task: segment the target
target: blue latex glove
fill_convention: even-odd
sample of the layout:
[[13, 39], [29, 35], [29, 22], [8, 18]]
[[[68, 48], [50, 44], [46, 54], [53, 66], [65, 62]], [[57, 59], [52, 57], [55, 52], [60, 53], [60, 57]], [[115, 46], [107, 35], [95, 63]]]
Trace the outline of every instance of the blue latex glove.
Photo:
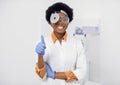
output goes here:
[[49, 77], [53, 79], [55, 79], [55, 72], [53, 71], [48, 63], [45, 63], [47, 72], [47, 77]]
[[36, 45], [36, 49], [35, 49], [37, 54], [39, 55], [37, 56], [43, 56], [45, 53], [46, 46], [45, 45], [44, 38], [41, 34], [41, 41]]

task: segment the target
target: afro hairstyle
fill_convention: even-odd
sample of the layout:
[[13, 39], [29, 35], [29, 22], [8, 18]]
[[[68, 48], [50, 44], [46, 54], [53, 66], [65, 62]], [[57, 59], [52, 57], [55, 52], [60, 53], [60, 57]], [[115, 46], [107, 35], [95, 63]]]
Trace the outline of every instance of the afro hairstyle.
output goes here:
[[52, 23], [50, 21], [50, 17], [52, 13], [58, 12], [58, 13], [62, 10], [66, 12], [69, 18], [69, 22], [71, 22], [73, 19], [73, 9], [69, 7], [69, 6], [64, 3], [60, 2], [58, 2], [54, 4], [49, 7], [48, 8], [46, 11], [46, 19], [48, 23]]

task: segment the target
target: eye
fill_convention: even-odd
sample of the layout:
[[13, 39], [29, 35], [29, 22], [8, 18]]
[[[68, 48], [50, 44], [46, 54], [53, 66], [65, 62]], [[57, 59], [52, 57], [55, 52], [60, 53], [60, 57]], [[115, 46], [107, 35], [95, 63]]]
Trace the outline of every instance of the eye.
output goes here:
[[64, 19], [62, 20], [67, 21], [68, 19], [68, 17], [64, 17]]
[[68, 16], [63, 16], [65, 17], [60, 17], [60, 20], [64, 22], [69, 22], [69, 20]]

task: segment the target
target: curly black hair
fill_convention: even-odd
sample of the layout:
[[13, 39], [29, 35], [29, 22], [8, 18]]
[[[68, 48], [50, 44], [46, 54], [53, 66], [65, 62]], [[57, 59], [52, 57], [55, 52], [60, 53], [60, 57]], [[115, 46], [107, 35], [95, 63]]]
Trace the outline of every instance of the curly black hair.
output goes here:
[[49, 7], [48, 8], [46, 11], [46, 19], [49, 24], [50, 22], [50, 17], [52, 13], [59, 12], [62, 10], [66, 12], [69, 18], [69, 22], [71, 22], [73, 19], [73, 9], [69, 7], [69, 6], [64, 3], [60, 2], [58, 2], [54, 4]]

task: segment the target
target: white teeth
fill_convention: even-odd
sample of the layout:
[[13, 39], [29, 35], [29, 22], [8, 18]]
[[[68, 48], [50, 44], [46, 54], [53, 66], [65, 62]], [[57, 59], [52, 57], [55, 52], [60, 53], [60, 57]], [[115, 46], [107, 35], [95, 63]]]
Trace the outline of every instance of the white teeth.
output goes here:
[[59, 29], [63, 29], [63, 27], [61, 26], [56, 27]]

